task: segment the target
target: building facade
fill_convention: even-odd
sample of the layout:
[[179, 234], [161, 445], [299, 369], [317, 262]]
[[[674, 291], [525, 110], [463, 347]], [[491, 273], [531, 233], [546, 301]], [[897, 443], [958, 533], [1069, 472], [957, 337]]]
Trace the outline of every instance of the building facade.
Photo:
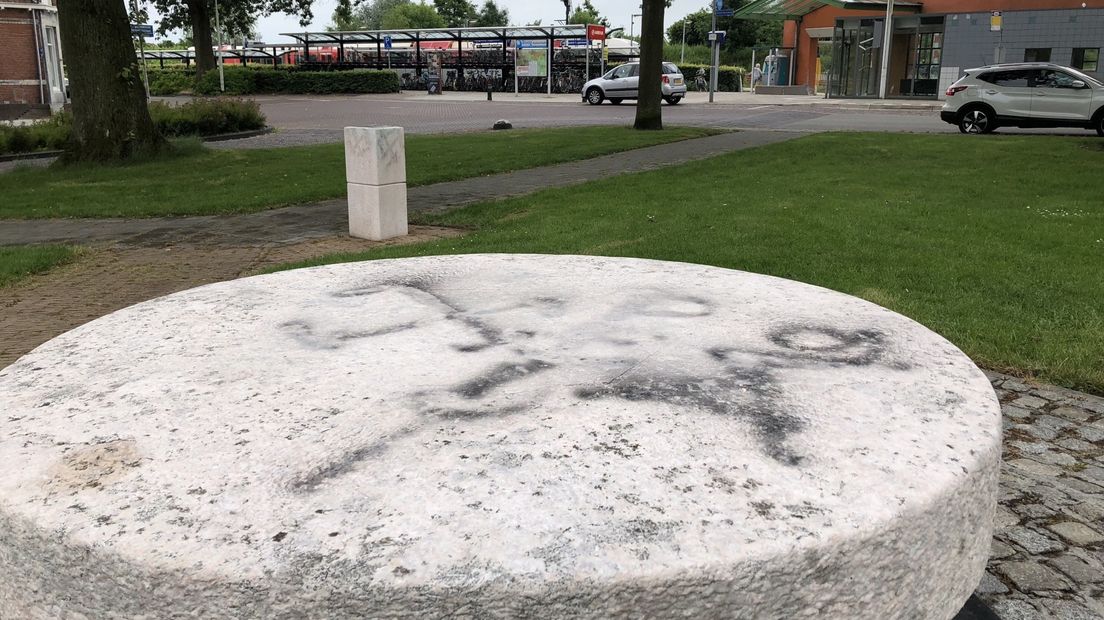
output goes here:
[[[1100, 52], [1104, 45], [1104, 0], [914, 0], [895, 2], [891, 25], [885, 91], [887, 97], [938, 99], [965, 69], [989, 64], [1031, 61], [1050, 61], [1100, 75]], [[790, 79], [793, 84], [807, 86], [811, 92], [824, 92], [833, 97], [863, 98], [881, 96], [883, 45], [887, 37], [885, 0], [754, 0], [738, 13], [744, 17], [786, 19], [783, 45], [791, 51]]]
[[0, 118], [16, 118], [32, 111], [56, 111], [62, 108], [66, 101], [63, 66], [58, 27], [57, 10], [53, 0], [0, 0]]

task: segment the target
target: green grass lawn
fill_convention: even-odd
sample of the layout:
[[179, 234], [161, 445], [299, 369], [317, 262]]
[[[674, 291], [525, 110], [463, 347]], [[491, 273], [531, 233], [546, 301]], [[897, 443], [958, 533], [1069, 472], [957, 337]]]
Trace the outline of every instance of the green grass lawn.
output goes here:
[[631, 175], [460, 210], [426, 219], [436, 224], [473, 228], [467, 236], [420, 245], [391, 247], [360, 255], [333, 256], [313, 263], [448, 253], [517, 252], [617, 255], [710, 264], [795, 279], [856, 295], [912, 317], [953, 341], [982, 366], [1104, 394], [1104, 143], [1095, 139], [1024, 136], [967, 137], [950, 135], [823, 134], [658, 171]]
[[[182, 155], [129, 165], [34, 168], [23, 168], [0, 175], [0, 218], [105, 217], [138, 217], [252, 212], [264, 209], [340, 197], [346, 194], [343, 144], [256, 150], [209, 150], [189, 148]], [[716, 130], [693, 128], [673, 128], [660, 132], [639, 132], [626, 127], [577, 127], [560, 129], [517, 130], [448, 135], [407, 135], [408, 185], [423, 185], [583, 159], [620, 151], [715, 134]]]
[[79, 251], [73, 246], [48, 245], [46, 246], [10, 246], [0, 247], [0, 288], [11, 285], [31, 275], [44, 272], [52, 268], [71, 261]]

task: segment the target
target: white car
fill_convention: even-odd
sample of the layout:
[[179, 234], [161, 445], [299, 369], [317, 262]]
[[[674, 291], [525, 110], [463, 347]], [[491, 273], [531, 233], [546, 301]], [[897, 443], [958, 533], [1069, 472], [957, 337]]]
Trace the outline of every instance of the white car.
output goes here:
[[1095, 129], [1099, 135], [1104, 136], [1104, 83], [1075, 69], [1048, 63], [1019, 63], [994, 65], [970, 69], [946, 91], [947, 98], [941, 112], [942, 120], [958, 126], [961, 132], [971, 134], [989, 133], [1001, 126], [1034, 127], [1073, 127]]
[[[614, 104], [619, 104], [625, 99], [636, 99], [639, 95], [639, 62], [631, 62], [615, 67], [602, 76], [589, 81], [583, 87], [581, 92], [583, 101], [592, 105], [598, 105], [607, 99]], [[685, 97], [687, 90], [684, 77], [674, 63], [662, 62], [662, 98], [670, 105], [676, 105]]]

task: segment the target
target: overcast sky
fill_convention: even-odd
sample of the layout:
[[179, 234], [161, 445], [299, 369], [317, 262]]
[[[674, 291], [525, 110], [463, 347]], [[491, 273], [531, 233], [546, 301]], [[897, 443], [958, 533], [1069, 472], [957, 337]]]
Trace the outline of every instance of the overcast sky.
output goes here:
[[[513, 25], [519, 25], [538, 20], [547, 25], [564, 17], [564, 8], [561, 0], [498, 0], [498, 6], [507, 8]], [[592, 0], [592, 4], [610, 21], [612, 27], [623, 27], [629, 32], [631, 15], [640, 13], [640, 0]], [[298, 24], [298, 18], [279, 15], [259, 19], [257, 30], [258, 38], [267, 43], [290, 42], [288, 38], [278, 36], [283, 32], [300, 32], [305, 29]], [[665, 28], [687, 14], [710, 5], [705, 0], [674, 0], [665, 13]], [[305, 28], [311, 31], [324, 30], [331, 22], [331, 16], [337, 0], [314, 0], [314, 22]], [[637, 17], [633, 23], [634, 32], [639, 32], [641, 18]], [[582, 0], [573, 0], [573, 6], [582, 5]], [[482, 0], [473, 3], [481, 7]]]

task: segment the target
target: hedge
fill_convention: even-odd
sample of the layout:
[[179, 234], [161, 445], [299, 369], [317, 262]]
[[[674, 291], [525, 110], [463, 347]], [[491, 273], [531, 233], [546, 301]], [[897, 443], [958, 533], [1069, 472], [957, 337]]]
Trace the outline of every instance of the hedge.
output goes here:
[[[225, 94], [359, 94], [400, 92], [399, 76], [395, 72], [359, 69], [346, 71], [310, 71], [266, 68], [224, 67]], [[207, 72], [195, 82], [194, 91], [197, 95], [220, 95], [219, 74], [216, 70]]]
[[[718, 69], [718, 81], [717, 90], [727, 92], [734, 92], [742, 89], [742, 80], [746, 70], [742, 67], [720, 66]], [[710, 65], [688, 64], [678, 65], [680, 70], [684, 77], [688, 87], [693, 85], [698, 70], [703, 68], [708, 79], [710, 69]]]
[[[213, 100], [196, 100], [177, 106], [171, 106], [162, 102], [152, 102], [149, 107], [151, 118], [165, 137], [206, 136], [265, 128], [266, 120], [257, 103], [253, 101], [228, 99]], [[29, 125], [16, 126], [0, 125], [0, 154], [21, 153], [43, 150], [57, 150], [65, 148], [71, 133], [72, 119], [68, 113], [62, 112], [45, 121]]]

